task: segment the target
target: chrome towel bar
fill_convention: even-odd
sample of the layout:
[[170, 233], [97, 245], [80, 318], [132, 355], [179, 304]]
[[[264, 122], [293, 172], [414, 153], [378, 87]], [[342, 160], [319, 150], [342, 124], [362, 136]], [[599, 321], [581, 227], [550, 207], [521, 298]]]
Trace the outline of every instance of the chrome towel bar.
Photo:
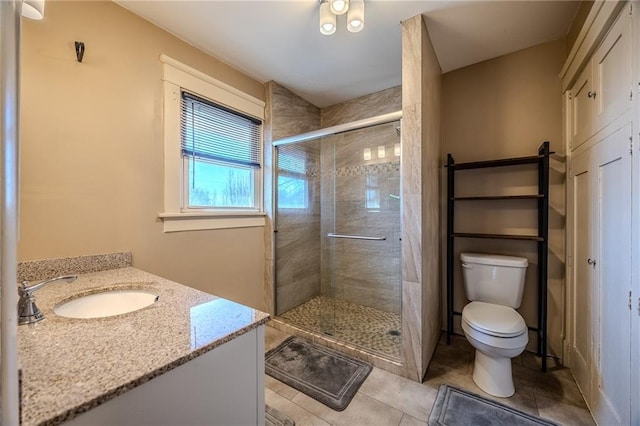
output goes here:
[[370, 240], [381, 241], [386, 240], [386, 236], [376, 237], [367, 236], [349, 235], [336, 234], [332, 233], [328, 233], [326, 237], [333, 238], [355, 239], [362, 240]]

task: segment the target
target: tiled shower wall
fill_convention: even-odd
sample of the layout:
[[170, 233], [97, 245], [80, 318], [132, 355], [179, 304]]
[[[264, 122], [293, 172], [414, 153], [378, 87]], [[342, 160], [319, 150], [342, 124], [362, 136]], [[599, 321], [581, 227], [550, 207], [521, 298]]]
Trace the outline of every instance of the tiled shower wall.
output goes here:
[[[400, 313], [400, 226], [399, 215], [400, 201], [390, 195], [399, 196], [399, 156], [395, 155], [399, 141], [397, 122], [290, 146], [286, 150], [291, 155], [306, 158], [305, 177], [308, 186], [309, 196], [307, 208], [283, 208], [278, 211], [277, 231], [275, 235], [276, 257], [276, 314], [281, 314], [319, 294], [337, 298], [395, 313]], [[401, 87], [388, 89], [320, 110], [283, 87], [271, 82], [273, 140], [331, 126], [400, 110], [401, 106]], [[357, 235], [386, 236], [386, 241], [329, 240], [326, 235], [334, 230], [335, 219], [335, 232]], [[371, 150], [371, 160], [362, 160], [365, 147]], [[366, 203], [367, 189], [379, 198]], [[379, 146], [384, 146], [385, 156], [378, 158]], [[334, 167], [338, 170], [334, 187]], [[334, 141], [337, 148], [334, 165]], [[334, 205], [334, 188], [337, 192]]]
[[[276, 299], [276, 315], [295, 307], [320, 293], [320, 237], [320, 183], [318, 174], [312, 171], [318, 168], [319, 152], [319, 140], [307, 143], [290, 147], [297, 154], [304, 156], [307, 165], [304, 172], [309, 190], [307, 208], [296, 208], [282, 209], [278, 211], [277, 231], [273, 236], [277, 257], [275, 274], [278, 288], [274, 290]], [[270, 82], [268, 89], [271, 99], [271, 115], [270, 119], [272, 140], [275, 141], [282, 138], [312, 131], [320, 128], [320, 110], [316, 107], [274, 82]]]
[[[280, 203], [277, 207], [277, 232], [275, 236], [276, 246], [276, 272], [278, 288], [276, 292], [277, 314], [283, 313], [307, 301], [321, 293], [320, 288], [321, 275], [319, 254], [321, 249], [320, 238], [321, 217], [320, 212], [320, 141], [316, 140], [293, 145], [280, 147], [278, 174], [278, 198], [283, 197], [286, 183], [283, 178], [288, 177], [295, 180], [296, 187], [294, 192], [304, 192], [306, 196], [296, 199], [297, 204]], [[292, 160], [295, 166], [304, 165], [304, 170], [300, 172], [290, 170]]]

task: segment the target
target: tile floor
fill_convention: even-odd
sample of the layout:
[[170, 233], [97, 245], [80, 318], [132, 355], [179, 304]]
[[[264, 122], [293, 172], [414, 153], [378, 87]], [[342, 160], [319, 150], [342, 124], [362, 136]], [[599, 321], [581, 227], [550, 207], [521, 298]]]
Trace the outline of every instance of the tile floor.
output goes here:
[[[265, 374], [265, 395], [266, 403], [293, 418], [297, 426], [318, 425], [384, 425], [403, 426], [426, 425], [439, 385], [444, 383], [467, 390], [535, 415], [543, 417], [563, 425], [595, 425], [568, 368], [549, 366], [547, 374], [540, 371], [538, 358], [527, 353], [513, 360], [513, 371], [517, 394], [508, 399], [496, 398], [482, 392], [472, 381], [473, 350], [464, 337], [455, 336], [452, 345], [448, 346], [442, 338], [422, 384], [397, 376], [375, 367], [345, 411], [337, 412]], [[267, 325], [265, 350], [273, 349], [289, 335]]]

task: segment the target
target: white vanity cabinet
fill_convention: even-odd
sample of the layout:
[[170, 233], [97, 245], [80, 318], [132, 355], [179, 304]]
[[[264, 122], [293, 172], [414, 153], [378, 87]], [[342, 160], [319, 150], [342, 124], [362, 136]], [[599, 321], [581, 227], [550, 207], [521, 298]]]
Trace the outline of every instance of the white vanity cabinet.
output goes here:
[[126, 392], [72, 419], [65, 424], [74, 426], [87, 425], [129, 425], [133, 426], [148, 425], [264, 425], [265, 419], [264, 388], [264, 325], [260, 326]]

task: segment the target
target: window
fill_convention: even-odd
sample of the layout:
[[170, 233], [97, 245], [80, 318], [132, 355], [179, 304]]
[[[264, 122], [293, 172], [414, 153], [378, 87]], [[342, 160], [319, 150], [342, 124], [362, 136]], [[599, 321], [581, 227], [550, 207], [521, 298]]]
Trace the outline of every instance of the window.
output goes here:
[[374, 175], [366, 174], [365, 200], [366, 208], [371, 212], [378, 212], [380, 208], [380, 192], [378, 179], [378, 175]]
[[306, 173], [306, 153], [295, 146], [285, 146], [278, 147], [278, 208], [285, 209], [304, 209], [308, 208], [309, 189], [308, 188], [308, 179]]
[[258, 209], [260, 205], [257, 188], [259, 184], [261, 128], [260, 121], [227, 109], [182, 90], [181, 113], [181, 150], [183, 161], [183, 182], [185, 186], [183, 193], [183, 210], [200, 209]]
[[162, 54], [164, 99], [163, 109], [164, 133], [164, 211], [157, 215], [164, 221], [164, 232], [224, 228], [264, 226], [264, 214], [262, 206], [262, 121], [264, 117], [264, 102]]

